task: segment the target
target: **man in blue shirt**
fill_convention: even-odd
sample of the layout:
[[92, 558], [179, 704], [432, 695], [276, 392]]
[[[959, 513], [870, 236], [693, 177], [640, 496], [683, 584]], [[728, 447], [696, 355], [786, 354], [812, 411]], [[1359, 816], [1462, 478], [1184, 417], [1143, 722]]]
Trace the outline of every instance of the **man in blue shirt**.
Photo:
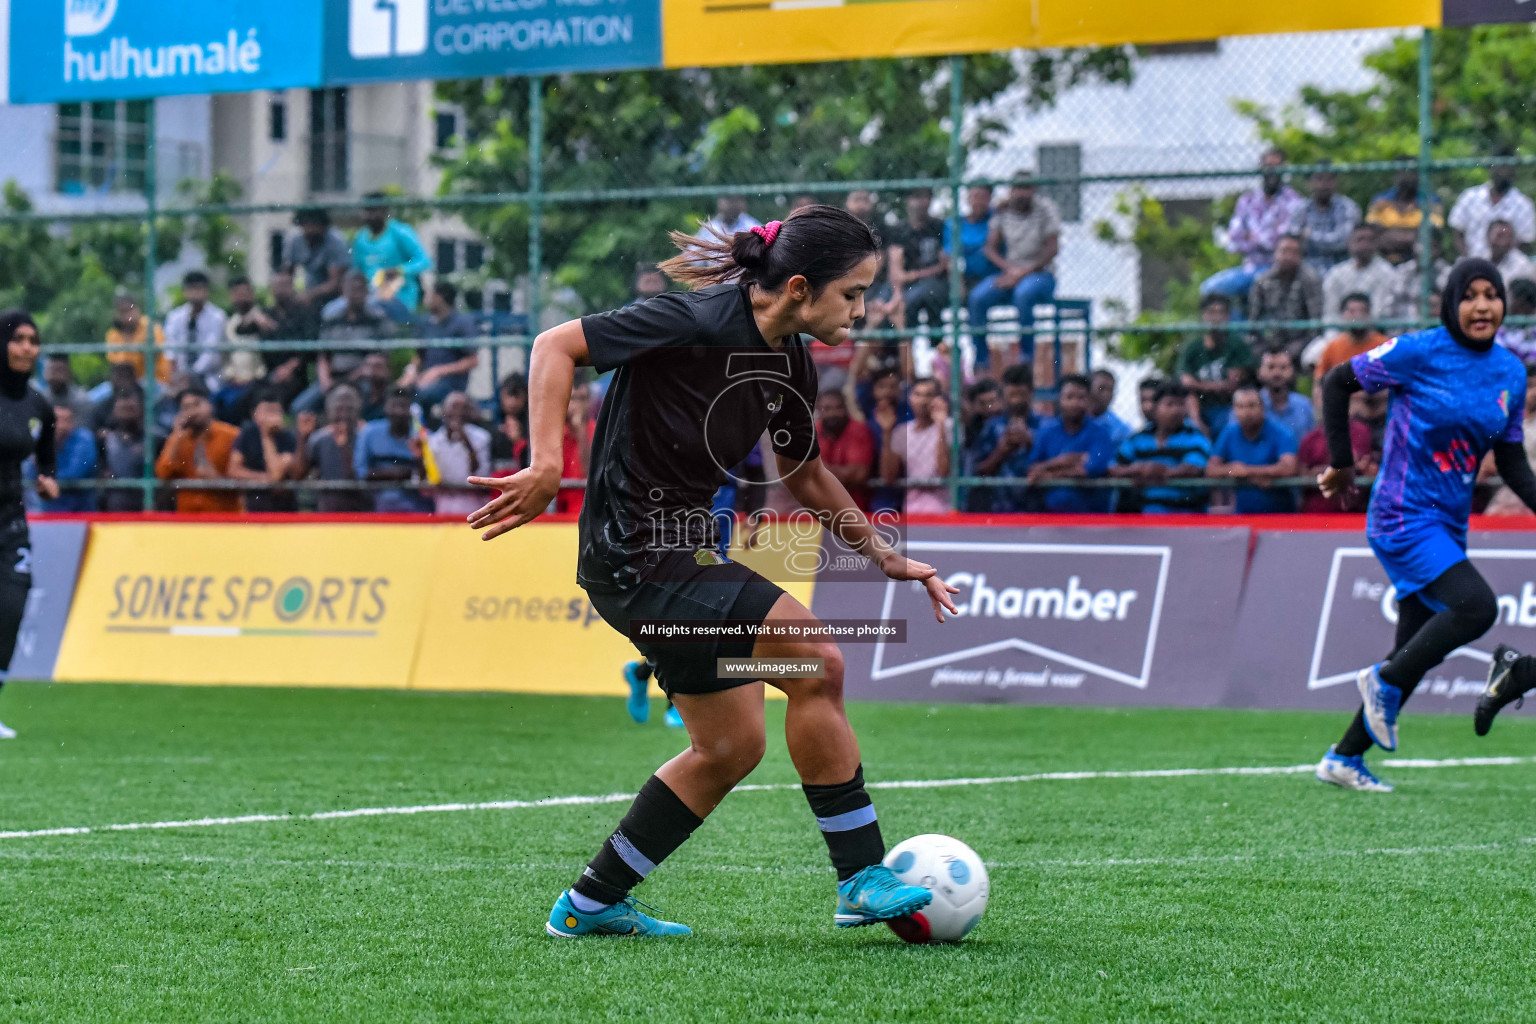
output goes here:
[[[416, 388], [418, 402], [428, 417], [450, 392], [467, 390], [470, 374], [478, 363], [478, 351], [466, 345], [449, 347], [428, 347], [419, 351], [402, 378], [402, 385]], [[418, 327], [422, 340], [475, 339], [479, 333], [475, 320], [466, 313], [456, 310], [457, 288], [448, 280], [438, 280], [428, 292], [426, 303], [428, 317]]]
[[1257, 378], [1263, 386], [1260, 394], [1264, 410], [1287, 428], [1299, 439], [1311, 431], [1316, 422], [1312, 402], [1294, 390], [1293, 386], [1297, 376], [1295, 364], [1290, 353], [1284, 349], [1266, 353], [1262, 356]]
[[374, 192], [364, 198], [376, 203], [363, 209], [364, 225], [353, 239], [352, 254], [354, 268], [364, 273], [371, 284], [377, 284], [376, 276], [387, 270], [397, 269], [404, 275], [404, 282], [394, 296], [410, 311], [415, 312], [421, 299], [420, 275], [431, 270], [433, 265], [414, 230], [408, 225], [391, 217], [382, 193]]
[[1298, 475], [1297, 439], [1290, 429], [1265, 412], [1258, 390], [1250, 386], [1242, 386], [1234, 393], [1231, 419], [1217, 439], [1207, 466], [1207, 476], [1245, 481], [1249, 486], [1238, 486], [1236, 493], [1236, 512], [1241, 515], [1296, 512], [1296, 497], [1293, 489], [1272, 487], [1272, 480]]
[[[990, 229], [992, 189], [988, 186], [972, 186], [966, 190], [967, 212], [960, 225], [961, 258], [963, 262], [964, 285], [967, 293], [995, 270], [984, 252]], [[952, 235], [952, 222], [946, 219], [943, 228], [943, 247], [952, 259], [956, 258]]]
[[1116, 451], [1132, 432], [1130, 426], [1111, 410], [1117, 387], [1117, 380], [1113, 373], [1105, 369], [1098, 369], [1092, 373], [1088, 401], [1088, 414], [1090, 421], [1101, 427], [1108, 435]]
[[[98, 455], [95, 437], [84, 427], [76, 426], [74, 411], [68, 404], [55, 404], [54, 409], [57, 452], [57, 469], [55, 475], [56, 481], [95, 479]], [[88, 512], [96, 510], [97, 491], [92, 490], [62, 489], [58, 498], [41, 500], [41, 509], [46, 512]]]
[[[1114, 456], [1114, 447], [1105, 429], [1088, 417], [1091, 385], [1087, 377], [1070, 375], [1061, 378], [1057, 405], [1058, 417], [1045, 420], [1036, 432], [1030, 456], [1029, 484], [1037, 486], [1051, 480], [1097, 478], [1105, 475]], [[1107, 491], [1072, 487], [1045, 487], [1042, 504], [1046, 511], [1056, 513], [1082, 513], [1107, 511]]]
[[[385, 415], [383, 419], [368, 422], [358, 435], [354, 453], [354, 469], [357, 480], [408, 481], [419, 476], [422, 469], [421, 441], [412, 435], [412, 394], [408, 389], [398, 387], [391, 390], [385, 401]], [[375, 509], [381, 512], [433, 512], [433, 501], [417, 490], [395, 489], [376, 494]]]
[[1169, 382], [1160, 386], [1154, 399], [1152, 421], [1122, 444], [1116, 464], [1109, 469], [1109, 476], [1134, 480], [1142, 487], [1143, 511], [1150, 513], [1204, 512], [1208, 505], [1208, 491], [1198, 488], [1158, 486], [1169, 480], [1203, 477], [1211, 452], [1209, 440], [1189, 423], [1188, 416], [1189, 394], [1182, 385]]

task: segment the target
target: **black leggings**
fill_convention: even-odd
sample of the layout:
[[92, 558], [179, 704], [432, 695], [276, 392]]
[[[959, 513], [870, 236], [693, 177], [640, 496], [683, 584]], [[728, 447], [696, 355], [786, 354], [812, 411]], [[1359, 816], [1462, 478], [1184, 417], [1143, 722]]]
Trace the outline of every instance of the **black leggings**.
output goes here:
[[[1416, 594], [1400, 601], [1394, 650], [1380, 670], [1383, 680], [1402, 689], [1404, 703], [1426, 674], [1458, 648], [1478, 639], [1491, 629], [1497, 618], [1497, 599], [1489, 585], [1470, 563], [1464, 560], [1448, 569], [1421, 592], [1446, 607], [1444, 611], [1435, 612]], [[1355, 756], [1365, 752], [1373, 744], [1364, 725], [1363, 711], [1358, 713], [1335, 749], [1342, 756]]]
[[4, 672], [8, 670], [15, 650], [19, 630], [26, 608], [30, 582], [10, 576], [0, 578], [0, 686], [4, 683]]

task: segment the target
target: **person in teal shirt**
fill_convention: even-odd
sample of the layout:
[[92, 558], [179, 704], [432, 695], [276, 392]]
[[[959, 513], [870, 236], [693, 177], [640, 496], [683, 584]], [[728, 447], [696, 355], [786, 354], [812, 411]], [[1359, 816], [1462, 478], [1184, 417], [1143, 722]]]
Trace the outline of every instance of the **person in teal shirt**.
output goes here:
[[409, 310], [414, 312], [418, 309], [421, 296], [420, 275], [432, 269], [433, 265], [413, 228], [401, 221], [391, 218], [382, 193], [373, 192], [364, 199], [378, 202], [363, 209], [364, 225], [354, 238], [352, 248], [354, 268], [366, 275], [373, 287], [377, 285], [376, 277], [383, 271], [398, 267], [404, 277], [404, 282], [394, 296]]

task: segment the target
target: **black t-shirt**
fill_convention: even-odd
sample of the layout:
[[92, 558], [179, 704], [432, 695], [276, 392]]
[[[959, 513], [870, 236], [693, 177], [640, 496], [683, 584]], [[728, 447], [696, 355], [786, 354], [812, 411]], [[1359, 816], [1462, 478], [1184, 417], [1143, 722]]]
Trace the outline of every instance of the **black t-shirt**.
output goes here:
[[805, 338], [791, 335], [777, 350], [762, 337], [751, 311], [747, 287], [725, 283], [693, 292], [670, 292], [612, 312], [581, 318], [591, 363], [600, 372], [615, 370], [595, 427], [587, 489], [580, 516], [579, 583], [586, 588], [609, 589], [630, 586], [668, 550], [713, 548], [717, 527], [710, 513], [714, 493], [768, 430], [773, 451], [802, 463], [819, 459], [813, 416], [818, 377]]
[[930, 219], [926, 225], [920, 228], [913, 228], [907, 221], [886, 230], [886, 243], [888, 247], [900, 247], [903, 251], [903, 269], [908, 272], [932, 267], [940, 262], [943, 251], [943, 227], [940, 221]]
[[[247, 422], [241, 429], [233, 447], [241, 453], [246, 469], [263, 472], [267, 469], [260, 431], [254, 422]], [[293, 511], [295, 506], [294, 496], [291, 491], [252, 490], [245, 492], [246, 511], [257, 512]], [[293, 454], [297, 448], [297, 436], [290, 430], [280, 429], [273, 436], [274, 446], [280, 454]]]

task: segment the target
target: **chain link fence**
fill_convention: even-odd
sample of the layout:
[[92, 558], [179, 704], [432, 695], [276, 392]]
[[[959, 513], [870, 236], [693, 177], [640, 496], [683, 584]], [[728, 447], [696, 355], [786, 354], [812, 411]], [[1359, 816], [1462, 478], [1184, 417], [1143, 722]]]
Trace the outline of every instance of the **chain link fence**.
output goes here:
[[[847, 203], [898, 245], [907, 273], [953, 253], [946, 272], [895, 287], [885, 266], [866, 323], [848, 352], [817, 347], [825, 384], [845, 391], [852, 417], [879, 427], [878, 371], [939, 379], [950, 411], [948, 501], [956, 508], [988, 509], [987, 491], [1027, 491], [977, 451], [988, 418], [983, 379], [1003, 378], [1044, 416], [1064, 375], [1109, 368], [1119, 387], [1109, 411], [1132, 429], [1144, 419], [1137, 384], [1146, 377], [1224, 384], [1228, 369], [1257, 370], [1263, 352], [1289, 352], [1304, 401], [1315, 369], [1342, 346], [1436, 322], [1436, 284], [1459, 253], [1499, 255], [1512, 278], [1536, 278], [1524, 253], [1536, 239], [1529, 199], [1536, 177], [1518, 83], [1497, 85], [1536, 54], [1536, 39], [1525, 25], [1467, 30], [1338, 33], [1232, 38], [1160, 47], [440, 83], [437, 101], [456, 115], [429, 167], [436, 194], [407, 195], [394, 185], [424, 178], [387, 135], [350, 149], [345, 135], [319, 148], [320, 172], [383, 189], [393, 215], [439, 240], [427, 253], [475, 316], [472, 338], [432, 338], [427, 311], [392, 306], [388, 331], [349, 330], [345, 350], [388, 356], [356, 371], [361, 402], [377, 413], [387, 386], [403, 379], [424, 392], [417, 419], [434, 428], [446, 392], [420, 376], [466, 348], [481, 355], [467, 378], [450, 373], [496, 441], [495, 470], [514, 469], [523, 456], [519, 399], [498, 386], [524, 367], [536, 330], [583, 313], [615, 307], [661, 285], [650, 268], [669, 255], [668, 230], [698, 231], [702, 222], [777, 219], [802, 202]], [[288, 202], [244, 203], [238, 183], [222, 173], [170, 187], [158, 178], [153, 105], [146, 105], [131, 168], [91, 171], [130, 176], [146, 196], [139, 208], [72, 216], [40, 212], [13, 186], [0, 225], [3, 301], [39, 312], [49, 355], [68, 355], [104, 438], [116, 427], [113, 399], [142, 388], [139, 501], [164, 506], [175, 489], [211, 489], [204, 480], [155, 481], [155, 445], [176, 420], [170, 396], [196, 365], [231, 418], [248, 418], [253, 397], [294, 356], [313, 385], [319, 356], [340, 351], [335, 332], [247, 329], [176, 350], [176, 338], [143, 329], [183, 303], [180, 271], [207, 266], [215, 305], [231, 310], [231, 283], [249, 276], [268, 311], [292, 214], [319, 206], [349, 234], [379, 202], [295, 176]], [[306, 479], [228, 481], [216, 488], [299, 492], [293, 508], [315, 507], [323, 490], [396, 490], [385, 482], [334, 478], [300, 457]], [[1197, 427], [1216, 434], [1231, 394], [1219, 388], [1190, 405]], [[1536, 284], [1513, 295], [1509, 332], [1523, 345], [1536, 306]], [[323, 400], [296, 406], [290, 390], [287, 412], [302, 435], [327, 427]], [[82, 493], [125, 488], [121, 455], [109, 481], [66, 480]], [[1057, 482], [1100, 491], [1136, 489], [1133, 478]], [[1033, 349], [1033, 380], [1004, 371]], [[376, 299], [394, 294], [389, 274], [367, 279]], [[57, 399], [83, 404], [59, 379], [48, 378]], [[1177, 484], [1195, 491], [1224, 486], [1204, 479]]]

